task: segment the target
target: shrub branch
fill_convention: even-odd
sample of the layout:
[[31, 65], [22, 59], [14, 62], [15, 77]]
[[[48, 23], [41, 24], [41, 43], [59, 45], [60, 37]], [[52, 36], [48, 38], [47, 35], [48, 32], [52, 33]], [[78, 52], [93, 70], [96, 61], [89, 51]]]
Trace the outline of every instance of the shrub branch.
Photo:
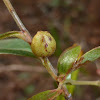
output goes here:
[[47, 57], [40, 57], [40, 59], [42, 62], [44, 66], [50, 75], [57, 81], [57, 77], [58, 79], [57, 74], [55, 70]]
[[6, 6], [13, 18], [20, 29], [27, 38], [27, 42], [30, 43], [31, 43], [32, 38], [29, 32], [25, 27], [20, 19], [17, 14], [15, 10], [9, 0], [3, 0]]

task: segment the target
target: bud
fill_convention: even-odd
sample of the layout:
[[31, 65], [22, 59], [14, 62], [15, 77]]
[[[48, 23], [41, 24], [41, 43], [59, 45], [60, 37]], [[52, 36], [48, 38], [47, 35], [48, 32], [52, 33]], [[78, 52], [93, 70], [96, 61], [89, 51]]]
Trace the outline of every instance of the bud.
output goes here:
[[56, 48], [56, 42], [54, 38], [53, 38], [49, 32], [45, 31], [38, 31], [36, 35], [33, 37], [31, 45], [32, 51], [37, 57], [47, 57], [53, 54]]

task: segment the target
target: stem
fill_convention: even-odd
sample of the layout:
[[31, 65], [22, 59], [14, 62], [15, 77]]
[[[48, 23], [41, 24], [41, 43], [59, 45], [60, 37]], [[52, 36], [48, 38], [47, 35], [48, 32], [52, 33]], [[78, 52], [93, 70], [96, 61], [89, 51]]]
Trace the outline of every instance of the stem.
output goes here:
[[24, 34], [26, 37], [27, 35], [27, 41], [31, 43], [32, 38], [29, 32], [25, 27], [18, 16], [15, 10], [9, 0], [3, 0], [3, 1], [8, 9], [10, 13], [14, 19], [16, 23], [20, 29]]
[[97, 81], [80, 81], [70, 80], [66, 80], [65, 83], [68, 83], [72, 85], [89, 85], [100, 86], [100, 81], [99, 80]]
[[47, 57], [42, 58], [44, 57], [40, 57], [40, 59], [42, 62], [44, 66], [52, 77], [57, 81], [57, 77], [58, 78], [55, 70]]
[[68, 100], [72, 100], [72, 98], [71, 93], [70, 95], [65, 85], [62, 86], [65, 96], [65, 99]]

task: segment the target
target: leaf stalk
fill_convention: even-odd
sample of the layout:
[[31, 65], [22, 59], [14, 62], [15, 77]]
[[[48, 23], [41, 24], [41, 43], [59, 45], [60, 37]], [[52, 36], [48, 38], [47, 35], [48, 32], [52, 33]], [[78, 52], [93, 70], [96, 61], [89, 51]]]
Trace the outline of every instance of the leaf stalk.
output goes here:
[[100, 81], [99, 80], [97, 81], [82, 81], [70, 80], [66, 80], [64, 83], [72, 85], [90, 85], [99, 86], [100, 88]]

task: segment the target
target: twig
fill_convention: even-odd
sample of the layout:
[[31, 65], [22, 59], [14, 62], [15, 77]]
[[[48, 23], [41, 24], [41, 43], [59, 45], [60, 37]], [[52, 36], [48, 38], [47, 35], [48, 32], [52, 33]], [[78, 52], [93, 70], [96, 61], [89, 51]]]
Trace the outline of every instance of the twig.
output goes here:
[[40, 56], [40, 59], [42, 62], [44, 66], [47, 70], [50, 75], [57, 81], [57, 77], [58, 78], [55, 70], [47, 57], [41, 58]]
[[3, 0], [10, 13], [14, 19], [16, 23], [20, 29], [24, 34], [26, 37], [27, 35], [27, 39], [30, 44], [32, 39], [32, 38], [29, 32], [25, 27], [18, 16], [15, 10], [9, 0]]
[[97, 81], [80, 81], [70, 80], [66, 80], [65, 82], [66, 84], [77, 85], [89, 85], [100, 86], [100, 81], [99, 80]]

